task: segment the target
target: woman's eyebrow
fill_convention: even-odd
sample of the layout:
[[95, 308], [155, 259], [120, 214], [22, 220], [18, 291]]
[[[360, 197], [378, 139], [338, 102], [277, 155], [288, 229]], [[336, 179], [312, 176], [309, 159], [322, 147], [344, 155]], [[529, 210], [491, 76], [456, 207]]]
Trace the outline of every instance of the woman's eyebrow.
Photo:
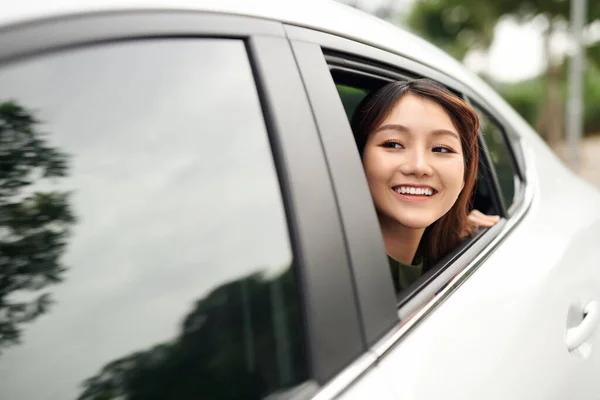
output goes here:
[[[374, 131], [374, 133], [384, 130], [394, 130], [399, 132], [406, 133], [410, 132], [409, 128], [403, 125], [399, 124], [387, 124], [381, 126]], [[444, 129], [438, 129], [431, 132], [432, 136], [451, 136], [457, 140], [461, 140], [459, 136], [456, 132], [450, 130]]]
[[460, 141], [460, 139], [459, 135], [455, 132], [450, 130], [443, 129], [439, 129], [431, 132], [432, 135], [437, 136], [450, 136]]
[[402, 125], [398, 124], [385, 124], [387, 125], [383, 125], [376, 129], [373, 133], [376, 133], [383, 130], [395, 130], [401, 132], [409, 132], [410, 130], [406, 127]]

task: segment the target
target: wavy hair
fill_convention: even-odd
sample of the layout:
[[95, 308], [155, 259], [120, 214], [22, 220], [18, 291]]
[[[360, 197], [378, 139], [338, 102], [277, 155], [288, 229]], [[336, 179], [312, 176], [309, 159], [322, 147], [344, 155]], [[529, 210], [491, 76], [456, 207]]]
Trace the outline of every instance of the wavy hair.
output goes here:
[[402, 97], [411, 94], [433, 101], [441, 106], [446, 112], [459, 132], [465, 165], [464, 172], [464, 186], [452, 208], [444, 215], [427, 228], [424, 239], [426, 248], [427, 265], [432, 265], [454, 248], [458, 246], [462, 240], [473, 233], [473, 228], [467, 218], [477, 177], [478, 159], [478, 142], [477, 138], [480, 124], [478, 116], [474, 109], [462, 99], [451, 92], [444, 86], [430, 79], [416, 79], [414, 80], [392, 82], [366, 96], [357, 107], [352, 117], [351, 124], [357, 147], [362, 157], [368, 137], [382, 123]]

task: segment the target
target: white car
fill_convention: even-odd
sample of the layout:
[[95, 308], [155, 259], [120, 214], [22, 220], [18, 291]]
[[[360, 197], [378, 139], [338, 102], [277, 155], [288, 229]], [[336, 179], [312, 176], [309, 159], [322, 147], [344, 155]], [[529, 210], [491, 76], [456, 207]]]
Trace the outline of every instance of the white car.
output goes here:
[[[23, 0], [0, 5], [0, 398], [6, 400], [95, 399], [522, 399], [600, 399], [600, 260], [600, 193], [568, 170], [533, 131], [492, 89], [452, 58], [412, 34], [346, 6], [325, 1], [141, 0]], [[482, 118], [479, 177], [473, 205], [484, 213], [501, 215], [500, 223], [465, 242], [404, 292], [395, 293], [377, 219], [348, 120], [356, 104], [368, 92], [390, 81], [424, 76], [439, 81], [474, 105]]]

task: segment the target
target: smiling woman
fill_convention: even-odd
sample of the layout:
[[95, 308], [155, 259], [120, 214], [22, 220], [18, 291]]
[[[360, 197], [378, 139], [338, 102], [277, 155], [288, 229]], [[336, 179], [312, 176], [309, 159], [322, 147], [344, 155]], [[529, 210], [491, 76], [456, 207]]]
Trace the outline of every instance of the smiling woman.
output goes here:
[[369, 187], [375, 206], [397, 289], [402, 290], [419, 277], [421, 273], [458, 245], [463, 239], [472, 234], [474, 226], [467, 215], [477, 175], [479, 118], [472, 107], [438, 83], [427, 79], [393, 82], [370, 94], [359, 104], [352, 120], [354, 136], [361, 155]]

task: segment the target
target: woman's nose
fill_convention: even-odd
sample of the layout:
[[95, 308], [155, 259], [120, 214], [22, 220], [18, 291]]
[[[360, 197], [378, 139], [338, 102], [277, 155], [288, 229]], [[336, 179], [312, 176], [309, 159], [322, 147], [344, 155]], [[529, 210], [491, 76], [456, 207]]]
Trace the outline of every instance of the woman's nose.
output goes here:
[[432, 168], [429, 157], [429, 153], [424, 150], [413, 149], [405, 152], [405, 157], [402, 163], [400, 164], [399, 169], [403, 174], [407, 175], [424, 176], [432, 174]]

